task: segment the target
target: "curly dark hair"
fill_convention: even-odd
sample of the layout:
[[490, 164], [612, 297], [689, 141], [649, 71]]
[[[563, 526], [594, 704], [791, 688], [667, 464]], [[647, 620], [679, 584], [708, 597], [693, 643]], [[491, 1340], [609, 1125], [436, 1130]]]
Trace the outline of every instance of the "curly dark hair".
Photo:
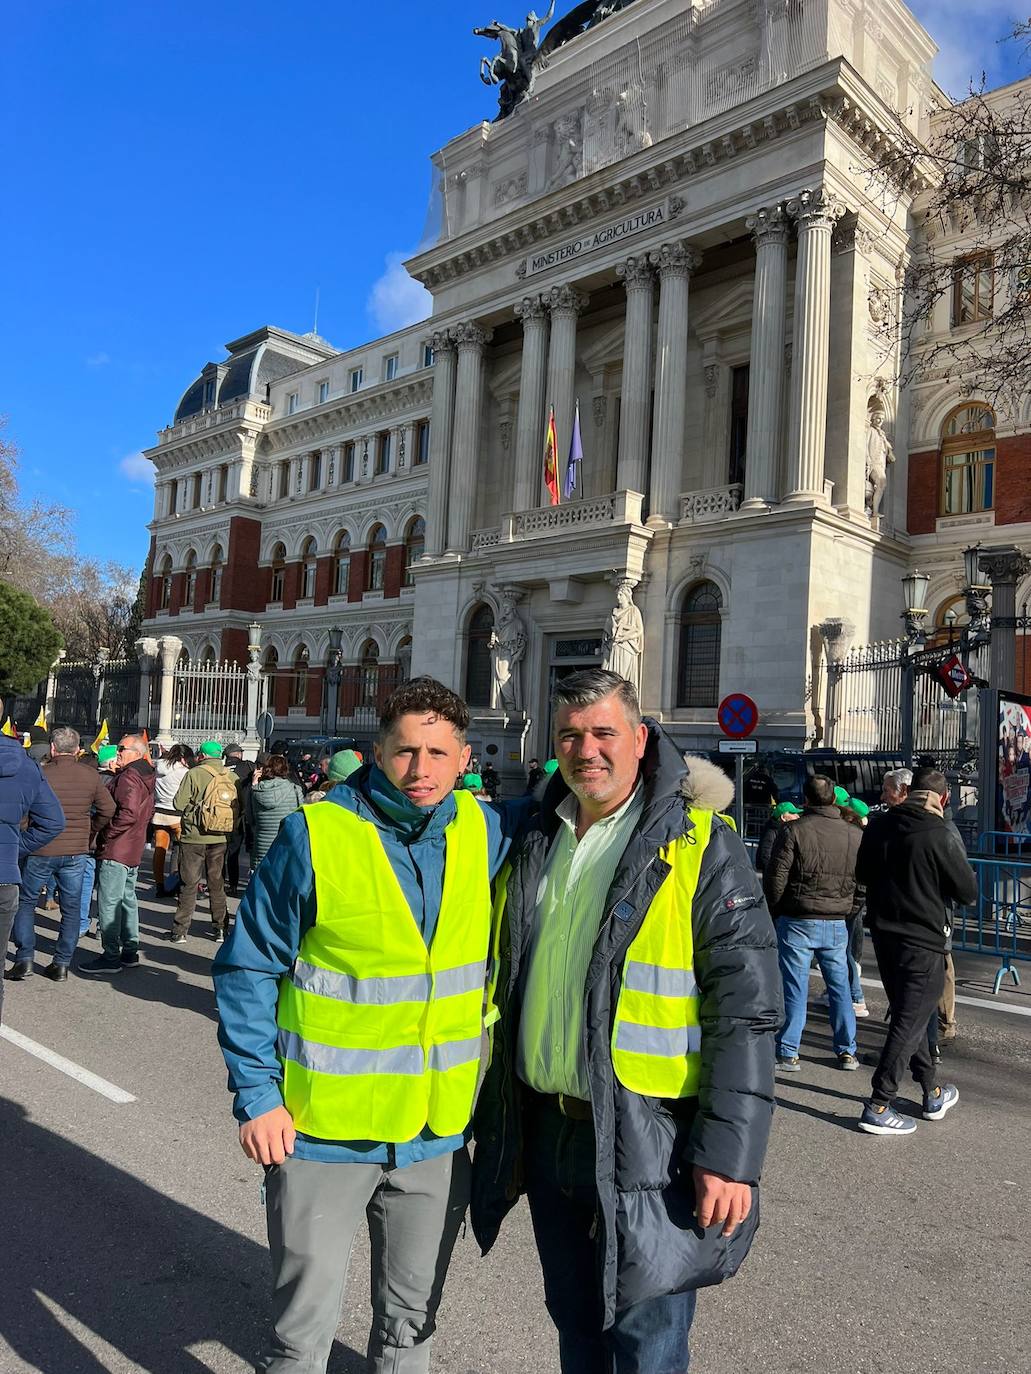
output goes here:
[[463, 743], [470, 723], [470, 713], [463, 699], [435, 679], [426, 676], [415, 678], [395, 690], [386, 702], [381, 714], [380, 725], [380, 739], [385, 739], [399, 718], [408, 714], [432, 714], [450, 723]]

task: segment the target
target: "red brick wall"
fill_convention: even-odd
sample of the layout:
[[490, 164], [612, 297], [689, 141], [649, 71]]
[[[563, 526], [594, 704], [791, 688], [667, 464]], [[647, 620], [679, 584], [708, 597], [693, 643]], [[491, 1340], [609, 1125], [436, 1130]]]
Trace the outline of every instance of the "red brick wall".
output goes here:
[[364, 593], [367, 571], [368, 553], [364, 550], [356, 550], [351, 556], [349, 569], [348, 602], [361, 602]]
[[331, 556], [317, 560], [314, 604], [317, 606], [327, 606], [332, 589], [332, 581], [334, 560]]
[[938, 491], [939, 458], [937, 450], [909, 454], [907, 505], [907, 527], [910, 535], [935, 533], [939, 498]]
[[323, 670], [317, 668], [309, 673], [307, 688], [306, 711], [309, 716], [319, 716], [321, 709], [323, 686]]
[[998, 440], [995, 479], [995, 493], [996, 525], [1031, 521], [1031, 433]]
[[185, 573], [179, 572], [173, 574], [172, 579], [169, 613], [173, 616], [178, 616], [181, 607], [184, 593]]
[[249, 660], [247, 651], [248, 637], [247, 630], [236, 628], [222, 630], [220, 657], [222, 661], [234, 663], [245, 666]]
[[294, 609], [298, 600], [301, 580], [301, 563], [295, 563], [286, 565], [285, 571], [284, 586], [283, 609], [288, 610]]
[[257, 520], [235, 515], [230, 521], [228, 548], [223, 578], [221, 603], [224, 610], [238, 610], [248, 612], [264, 611], [268, 601], [271, 577], [270, 569], [258, 569], [262, 525]]
[[199, 613], [204, 611], [209, 598], [210, 576], [210, 568], [202, 567], [197, 570], [194, 605], [194, 610]]
[[384, 597], [396, 599], [400, 595], [403, 573], [404, 549], [403, 544], [387, 545], [384, 575]]

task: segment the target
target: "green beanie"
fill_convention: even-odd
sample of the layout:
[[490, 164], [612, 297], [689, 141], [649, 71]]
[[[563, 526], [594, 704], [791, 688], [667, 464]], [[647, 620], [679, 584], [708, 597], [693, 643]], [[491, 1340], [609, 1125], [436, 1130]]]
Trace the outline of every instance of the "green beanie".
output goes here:
[[549, 777], [559, 770], [558, 760], [553, 758], [548, 760], [543, 767], [544, 774]]
[[851, 799], [849, 793], [842, 786], [836, 786], [834, 792], [834, 804], [840, 807], [847, 807]]
[[327, 773], [328, 780], [335, 783], [345, 781], [355, 772], [362, 767], [362, 762], [355, 752], [349, 749], [338, 752], [332, 756]]
[[481, 775], [474, 773], [468, 773], [463, 776], [462, 784], [464, 790], [475, 791], [483, 790], [483, 783]]
[[851, 798], [847, 806], [862, 819], [867, 819], [870, 813], [870, 808], [866, 803], [859, 799], [855, 798]]
[[114, 760], [117, 756], [117, 747], [113, 745], [104, 745], [99, 747], [97, 754], [98, 764], [105, 765]]
[[219, 741], [213, 740], [208, 740], [201, 744], [199, 751], [200, 755], [209, 759], [221, 759], [223, 755], [223, 746]]
[[773, 816], [779, 820], [786, 815], [800, 815], [801, 813], [798, 807], [793, 802], [783, 802], [775, 806], [773, 810]]

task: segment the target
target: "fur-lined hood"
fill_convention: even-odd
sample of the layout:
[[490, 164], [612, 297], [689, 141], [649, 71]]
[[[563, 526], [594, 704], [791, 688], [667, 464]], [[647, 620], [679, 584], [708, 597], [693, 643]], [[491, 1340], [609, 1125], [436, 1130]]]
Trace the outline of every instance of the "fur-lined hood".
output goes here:
[[684, 760], [689, 772], [681, 781], [681, 791], [688, 803], [694, 807], [719, 813], [728, 811], [733, 801], [735, 790], [734, 783], [719, 766], [702, 757], [686, 754]]

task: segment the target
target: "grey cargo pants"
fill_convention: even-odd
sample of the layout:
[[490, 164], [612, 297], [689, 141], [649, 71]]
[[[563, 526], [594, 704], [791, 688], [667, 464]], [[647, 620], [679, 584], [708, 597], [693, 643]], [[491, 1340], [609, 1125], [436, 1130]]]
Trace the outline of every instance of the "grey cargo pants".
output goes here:
[[372, 1374], [427, 1374], [436, 1315], [451, 1258], [469, 1200], [470, 1166], [466, 1148], [397, 1170], [374, 1164], [320, 1162], [291, 1159], [267, 1172], [266, 1206], [273, 1275], [273, 1335], [257, 1368], [259, 1374], [324, 1374], [339, 1321], [350, 1255], [363, 1215], [368, 1218], [371, 1246], [373, 1323], [367, 1351]]

